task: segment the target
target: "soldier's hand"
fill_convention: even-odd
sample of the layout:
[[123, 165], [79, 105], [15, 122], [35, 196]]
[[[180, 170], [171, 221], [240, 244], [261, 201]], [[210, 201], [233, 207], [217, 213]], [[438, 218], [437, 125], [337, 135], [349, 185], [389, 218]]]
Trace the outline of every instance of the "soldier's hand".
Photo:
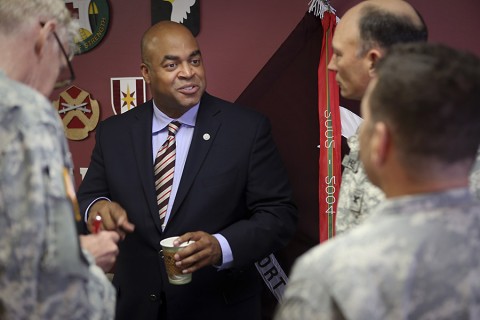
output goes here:
[[189, 232], [181, 236], [174, 242], [174, 246], [178, 246], [182, 243], [188, 241], [196, 241], [175, 254], [176, 265], [183, 269], [183, 273], [192, 273], [197, 270], [206, 266], [215, 265], [221, 263], [222, 254], [221, 247], [218, 241], [214, 236], [202, 231], [195, 232]]
[[124, 239], [127, 233], [133, 232], [134, 228], [133, 224], [129, 222], [126, 211], [116, 202], [111, 202], [107, 200], [99, 200], [92, 205], [89, 211], [89, 213], [87, 225], [90, 232], [94, 232], [95, 228], [95, 220], [96, 216], [101, 216], [101, 223], [100, 230], [108, 230], [115, 231], [119, 234], [122, 239]]
[[105, 272], [109, 272], [115, 264], [116, 258], [119, 252], [117, 244], [120, 239], [120, 237], [118, 233], [114, 231], [102, 231], [96, 234], [85, 235], [81, 235], [80, 238], [81, 247], [89, 252], [95, 259], [96, 264]]

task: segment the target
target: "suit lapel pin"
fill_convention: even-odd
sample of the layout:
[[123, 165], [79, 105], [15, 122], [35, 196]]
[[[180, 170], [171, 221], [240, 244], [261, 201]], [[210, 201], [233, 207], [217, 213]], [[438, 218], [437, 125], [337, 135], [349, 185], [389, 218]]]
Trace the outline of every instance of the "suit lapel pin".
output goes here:
[[203, 139], [206, 141], [208, 141], [210, 138], [210, 134], [206, 133], [203, 135]]

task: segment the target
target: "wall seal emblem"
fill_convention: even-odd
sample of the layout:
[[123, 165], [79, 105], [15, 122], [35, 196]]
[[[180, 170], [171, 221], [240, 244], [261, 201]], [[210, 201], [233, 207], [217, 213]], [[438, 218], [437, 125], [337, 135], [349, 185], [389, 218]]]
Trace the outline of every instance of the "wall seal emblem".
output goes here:
[[78, 48], [78, 54], [84, 53], [92, 49], [101, 42], [107, 31], [109, 23], [109, 6], [107, 0], [65, 0], [65, 4], [74, 18], [78, 19], [79, 25], [79, 31], [78, 29], [79, 36], [75, 38], [75, 42]]
[[88, 137], [88, 133], [96, 128], [100, 117], [100, 109], [98, 101], [91, 98], [90, 93], [87, 92], [75, 86], [71, 86], [66, 90], [60, 93], [59, 99], [54, 101], [53, 104], [59, 115], [63, 123], [66, 137], [71, 140], [82, 140]]

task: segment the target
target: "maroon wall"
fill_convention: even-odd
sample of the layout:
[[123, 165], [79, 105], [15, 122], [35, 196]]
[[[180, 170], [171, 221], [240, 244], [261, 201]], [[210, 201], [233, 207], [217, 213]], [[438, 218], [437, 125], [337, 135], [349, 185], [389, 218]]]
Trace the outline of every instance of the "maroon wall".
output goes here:
[[[302, 18], [308, 7], [308, 0], [292, 0], [288, 1], [262, 0], [227, 1], [223, 0], [201, 0], [201, 27], [198, 39], [205, 61], [208, 80], [208, 92], [231, 101], [235, 100]], [[131, 77], [140, 76], [139, 66], [140, 62], [139, 44], [142, 34], [150, 26], [150, 0], [135, 1], [127, 0], [110, 0], [110, 22], [108, 31], [102, 42], [92, 50], [76, 57], [73, 62], [77, 77], [74, 84], [91, 93], [92, 97], [99, 101], [101, 109], [101, 120], [113, 115], [110, 94], [110, 77]], [[480, 55], [480, 42], [476, 33], [480, 28], [480, 21], [478, 17], [480, 6], [476, 0], [458, 0], [453, 3], [446, 0], [429, 1], [423, 0], [410, 1], [423, 15], [429, 27], [431, 40], [447, 43], [458, 48], [467, 49]], [[94, 132], [86, 140], [69, 142], [74, 158], [77, 186], [81, 179], [78, 168], [88, 166], [91, 152], [94, 142]], [[340, 16], [349, 7], [358, 2], [349, 0], [330, 1]], [[51, 97], [56, 100], [59, 94], [55, 92]]]

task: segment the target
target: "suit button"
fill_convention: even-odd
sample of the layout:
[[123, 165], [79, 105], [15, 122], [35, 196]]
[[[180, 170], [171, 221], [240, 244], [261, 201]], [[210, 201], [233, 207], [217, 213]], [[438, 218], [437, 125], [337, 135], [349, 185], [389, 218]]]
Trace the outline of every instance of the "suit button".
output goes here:
[[149, 296], [149, 300], [153, 302], [157, 301], [158, 298], [157, 297], [155, 294], [150, 294]]

